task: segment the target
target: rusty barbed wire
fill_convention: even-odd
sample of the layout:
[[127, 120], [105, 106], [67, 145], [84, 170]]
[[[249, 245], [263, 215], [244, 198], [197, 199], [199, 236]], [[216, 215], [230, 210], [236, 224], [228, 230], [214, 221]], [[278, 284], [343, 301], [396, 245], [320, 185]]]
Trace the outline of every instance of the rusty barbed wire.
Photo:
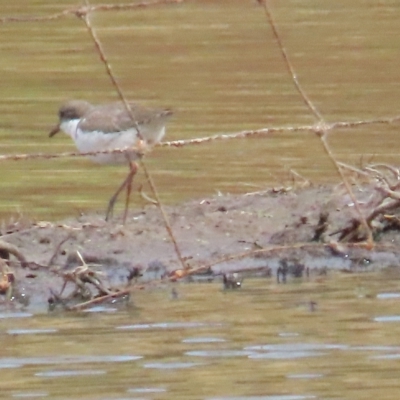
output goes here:
[[320, 139], [323, 148], [326, 154], [331, 161], [344, 185], [348, 194], [354, 203], [354, 208], [362, 225], [368, 234], [367, 243], [372, 249], [374, 241], [372, 232], [365, 217], [362, 212], [349, 182], [343, 170], [337, 160], [334, 153], [328, 143], [328, 125], [320, 112], [314, 103], [305, 91], [299, 81], [294, 67], [287, 52], [280, 35], [272, 13], [270, 9], [269, 0], [258, 0], [264, 9], [266, 17], [283, 59], [286, 68], [290, 76], [295, 87], [303, 101], [314, 116], [318, 120], [319, 129], [314, 131]]
[[[105, 53], [102, 44], [98, 38], [95, 30], [90, 22], [89, 14], [85, 14], [82, 18], [85, 24], [89, 34], [95, 46], [96, 51], [99, 55], [100, 59], [104, 66], [112, 84], [117, 92], [131, 118], [134, 123], [138, 140], [139, 138], [139, 144], [145, 144], [139, 126], [138, 121], [135, 120], [134, 116], [127, 100], [112, 70], [111, 66]], [[148, 183], [155, 198], [157, 206], [162, 216], [166, 230], [174, 247], [175, 253], [183, 269], [187, 268], [185, 260], [183, 257], [174, 234], [167, 214], [161, 201], [156, 187], [153, 181], [152, 176], [148, 170], [143, 158], [140, 156], [138, 160]], [[127, 189], [127, 200], [125, 214], [126, 216], [129, 196], [128, 188]], [[84, 0], [87, 7], [91, 6], [88, 0]]]
[[184, 2], [186, 0], [151, 0], [149, 1], [145, 1], [138, 3], [105, 4], [84, 6], [66, 9], [60, 12], [44, 16], [27, 16], [17, 17], [9, 16], [0, 18], [0, 23], [37, 22], [58, 20], [71, 15], [81, 17], [95, 11], [114, 11], [138, 9], [150, 7], [154, 6], [176, 4]]
[[[219, 141], [245, 138], [260, 135], [267, 135], [275, 133], [288, 132], [315, 132], [320, 129], [319, 124], [313, 125], [296, 126], [280, 127], [272, 127], [255, 130], [246, 130], [233, 133], [220, 134], [190, 139], [185, 139], [161, 142], [154, 145], [154, 147], [164, 147], [179, 148], [192, 145], [201, 145], [215, 141]], [[16, 161], [35, 159], [53, 159], [67, 157], [82, 157], [95, 156], [99, 154], [105, 154], [122, 153], [128, 151], [133, 151], [141, 155], [145, 154], [152, 149], [143, 145], [132, 147], [118, 148], [111, 150], [105, 150], [94, 152], [89, 152], [81, 153], [76, 151], [72, 152], [52, 153], [40, 153], [4, 154], [0, 154], [0, 162], [9, 160]], [[400, 122], [400, 115], [397, 116], [367, 120], [351, 121], [342, 121], [325, 124], [324, 129], [330, 130], [350, 128], [357, 128], [365, 125], [382, 124], [388, 124]]]
[[125, 148], [92, 152], [87, 152], [83, 153], [77, 152], [66, 152], [49, 154], [43, 153], [24, 154], [4, 155], [0, 155], [0, 162], [8, 160], [17, 161], [35, 159], [50, 159], [68, 157], [80, 157], [95, 156], [99, 154], [122, 153], [129, 151], [133, 151], [141, 155], [149, 150], [144, 151], [138, 147], [125, 147]]

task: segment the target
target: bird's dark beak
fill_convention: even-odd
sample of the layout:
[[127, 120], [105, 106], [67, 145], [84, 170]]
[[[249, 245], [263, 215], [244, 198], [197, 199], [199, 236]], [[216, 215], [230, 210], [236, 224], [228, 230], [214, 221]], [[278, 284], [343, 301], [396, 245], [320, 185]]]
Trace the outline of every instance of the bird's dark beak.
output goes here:
[[58, 133], [60, 130], [60, 125], [58, 124], [50, 131], [49, 136], [50, 137], [51, 137]]

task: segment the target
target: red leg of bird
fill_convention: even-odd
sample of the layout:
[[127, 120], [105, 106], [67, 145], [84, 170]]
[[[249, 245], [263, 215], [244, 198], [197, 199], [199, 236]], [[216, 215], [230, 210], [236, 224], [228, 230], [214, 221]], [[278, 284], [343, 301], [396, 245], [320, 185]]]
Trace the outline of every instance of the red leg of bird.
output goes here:
[[125, 223], [127, 212], [130, 194], [132, 185], [132, 181], [137, 171], [137, 164], [133, 162], [129, 161], [130, 170], [127, 176], [117, 190], [110, 200], [107, 208], [105, 221], [108, 221], [111, 216], [112, 218], [113, 209], [116, 201], [118, 197], [122, 190], [127, 189], [127, 196], [123, 222]]
[[132, 177], [131, 178], [127, 183], [126, 188], [126, 193], [125, 208], [123, 218], [123, 224], [125, 224], [128, 212], [130, 196], [132, 187], [132, 183], [133, 179], [136, 174], [138, 167], [136, 163], [130, 161], [129, 163], [130, 169], [130, 173], [128, 174]]

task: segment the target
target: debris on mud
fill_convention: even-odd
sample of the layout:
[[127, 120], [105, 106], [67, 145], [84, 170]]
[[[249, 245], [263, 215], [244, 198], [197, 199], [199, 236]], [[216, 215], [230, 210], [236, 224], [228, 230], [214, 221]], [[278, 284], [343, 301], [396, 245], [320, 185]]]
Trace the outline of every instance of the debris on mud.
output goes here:
[[240, 288], [246, 276], [257, 276], [283, 283], [290, 277], [299, 278], [322, 274], [331, 269], [352, 271], [397, 266], [400, 260], [400, 195], [398, 191], [400, 185], [394, 177], [394, 170], [387, 171], [384, 167], [376, 166], [370, 169], [379, 184], [354, 185], [353, 189], [359, 208], [366, 220], [374, 238], [373, 246], [366, 245], [367, 233], [359, 218], [353, 201], [341, 186], [312, 186], [300, 189], [272, 190], [242, 195], [228, 195], [192, 201], [176, 206], [166, 207], [172, 229], [182, 255], [185, 265], [181, 265], [167, 234], [157, 206], [151, 205], [130, 214], [124, 226], [118, 218], [108, 223], [99, 215], [85, 215], [59, 223], [41, 222], [2, 224], [0, 246], [0, 304], [18, 308], [39, 310], [59, 308], [77, 310], [101, 303], [127, 302], [132, 291], [161, 285], [168, 281], [207, 282], [217, 280], [221, 282], [221, 288], [229, 289]]

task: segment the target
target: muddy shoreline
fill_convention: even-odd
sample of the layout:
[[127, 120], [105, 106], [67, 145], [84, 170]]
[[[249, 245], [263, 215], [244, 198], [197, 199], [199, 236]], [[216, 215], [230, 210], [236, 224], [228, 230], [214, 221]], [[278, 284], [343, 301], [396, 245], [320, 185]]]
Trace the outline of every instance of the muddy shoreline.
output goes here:
[[[66, 308], [83, 303], [97, 296], [110, 296], [103, 302], [116, 301], [110, 294], [120, 291], [161, 284], [162, 280], [212, 281], [216, 279], [223, 281], [224, 273], [226, 288], [236, 287], [236, 280], [249, 275], [253, 275], [276, 280], [278, 270], [290, 279], [291, 276], [308, 278], [335, 269], [346, 271], [367, 271], [372, 269], [398, 266], [400, 261], [399, 243], [400, 239], [398, 226], [393, 221], [398, 210], [393, 207], [389, 221], [385, 223], [387, 215], [378, 216], [381, 224], [374, 232], [375, 246], [371, 249], [359, 244], [365, 239], [359, 226], [348, 235], [357, 220], [353, 205], [347, 193], [342, 187], [324, 185], [298, 189], [290, 188], [271, 189], [263, 192], [198, 199], [166, 208], [171, 226], [187, 270], [183, 270], [165, 227], [159, 209], [153, 205], [131, 211], [124, 227], [118, 217], [106, 223], [102, 214], [93, 214], [68, 219], [59, 223], [37, 222], [22, 220], [3, 225], [0, 240], [15, 247], [26, 260], [26, 265], [12, 254], [3, 254], [7, 264], [3, 269], [1, 309], [47, 311], [49, 304]], [[376, 190], [372, 186], [353, 188], [363, 212], [368, 214], [376, 203], [370, 201]], [[241, 278], [233, 277], [233, 272], [241, 273]], [[128, 297], [121, 294], [118, 298], [124, 300]]]

